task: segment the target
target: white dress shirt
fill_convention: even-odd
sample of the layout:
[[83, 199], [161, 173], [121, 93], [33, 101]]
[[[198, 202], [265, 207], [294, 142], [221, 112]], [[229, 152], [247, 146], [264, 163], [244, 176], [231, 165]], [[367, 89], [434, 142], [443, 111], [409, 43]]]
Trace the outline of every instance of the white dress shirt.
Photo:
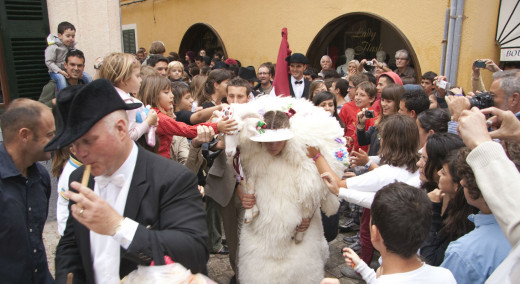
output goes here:
[[[302, 96], [304, 91], [305, 84], [304, 77], [301, 78], [301, 80], [297, 80], [292, 76], [290, 76], [291, 80], [291, 82], [294, 94], [295, 94], [295, 98], [299, 99], [303, 97]], [[302, 83], [300, 84], [295, 84], [296, 81], [302, 81]]]
[[[91, 255], [93, 262], [93, 268], [96, 283], [118, 284], [120, 281], [119, 271], [120, 267], [120, 247], [127, 249], [132, 241], [138, 226], [138, 223], [126, 217], [114, 236], [100, 235], [90, 230]], [[121, 215], [123, 215], [132, 178], [136, 162], [138, 150], [137, 146], [133, 143], [133, 147], [126, 160], [119, 169], [114, 172], [111, 176], [99, 176], [94, 178], [96, 181], [94, 188], [94, 192], [108, 203]], [[116, 180], [121, 180], [121, 184]]]

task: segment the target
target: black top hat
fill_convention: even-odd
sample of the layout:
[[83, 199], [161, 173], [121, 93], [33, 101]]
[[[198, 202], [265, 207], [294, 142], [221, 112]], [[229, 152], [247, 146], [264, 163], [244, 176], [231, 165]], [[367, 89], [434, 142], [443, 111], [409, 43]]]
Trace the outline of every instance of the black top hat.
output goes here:
[[60, 118], [63, 119], [63, 126], [57, 134], [44, 148], [45, 151], [51, 151], [66, 147], [89, 131], [97, 122], [107, 115], [117, 110], [131, 110], [139, 107], [143, 104], [137, 103], [126, 104], [121, 98], [111, 83], [105, 79], [99, 79], [83, 86], [73, 86], [63, 89], [59, 94], [57, 101], [57, 107], [59, 111]]
[[293, 54], [285, 59], [288, 63], [297, 63], [308, 64], [310, 63], [306, 56], [300, 53], [293, 53]]
[[259, 81], [256, 75], [255, 69], [253, 66], [250, 66], [246, 67], [240, 67], [239, 69], [238, 76], [250, 82], [259, 82]]
[[215, 64], [212, 68], [212, 70], [219, 69], [226, 69], [226, 71], [229, 67], [225, 62], [221, 61], [217, 61], [216, 63], [215, 61]]

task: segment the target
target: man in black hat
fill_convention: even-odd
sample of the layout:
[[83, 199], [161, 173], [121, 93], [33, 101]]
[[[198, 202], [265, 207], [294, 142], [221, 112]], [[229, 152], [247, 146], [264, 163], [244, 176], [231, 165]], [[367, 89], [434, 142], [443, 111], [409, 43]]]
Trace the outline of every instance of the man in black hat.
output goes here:
[[295, 53], [285, 59], [289, 63], [290, 73], [291, 74], [289, 79], [290, 83], [290, 93], [292, 97], [296, 97], [297, 99], [304, 98], [308, 99], [310, 83], [303, 75], [303, 71], [308, 67], [309, 61], [303, 54], [299, 53]]
[[73, 272], [75, 281], [83, 283], [115, 283], [140, 265], [149, 265], [152, 260], [161, 265], [167, 256], [194, 272], [206, 272], [208, 253], [206, 246], [207, 231], [204, 219], [205, 215], [200, 194], [197, 188], [197, 178], [192, 172], [179, 164], [138, 147], [129, 137], [126, 110], [138, 108], [141, 104], [125, 104], [108, 80], [101, 79], [84, 86], [75, 86], [64, 89], [58, 98], [57, 106], [61, 116], [65, 118], [63, 130], [44, 148], [48, 151], [66, 147], [71, 144], [79, 159], [91, 168], [87, 187], [78, 183], [87, 170], [84, 165], [70, 175], [71, 188], [66, 194], [70, 201], [69, 207], [70, 213], [64, 235], [60, 240], [56, 253], [56, 283], [65, 283], [69, 272]]
[[253, 66], [241, 67], [239, 68], [238, 77], [239, 77], [246, 80], [250, 84], [251, 90], [249, 94], [248, 94], [250, 98], [253, 98], [260, 94], [259, 93], [259, 92], [253, 89], [255, 84], [255, 83], [259, 82], [258, 78], [257, 78], [255, 69]]

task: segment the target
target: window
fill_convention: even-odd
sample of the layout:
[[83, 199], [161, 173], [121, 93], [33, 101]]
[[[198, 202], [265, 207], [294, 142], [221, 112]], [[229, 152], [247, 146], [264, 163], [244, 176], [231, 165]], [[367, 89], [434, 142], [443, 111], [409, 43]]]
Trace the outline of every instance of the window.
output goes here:
[[122, 25], [122, 30], [123, 52], [127, 53], [136, 54], [137, 49], [136, 45], [137, 41], [136, 24], [131, 24], [129, 25]]
[[0, 13], [0, 61], [3, 61], [0, 65], [0, 108], [4, 108], [8, 102], [14, 99], [24, 97], [38, 100], [42, 87], [50, 80], [44, 60], [44, 51], [47, 45], [46, 37], [49, 33], [49, 29], [46, 0], [27, 0], [23, 1], [7, 0], [0, 0], [0, 11], [5, 11], [5, 13]]

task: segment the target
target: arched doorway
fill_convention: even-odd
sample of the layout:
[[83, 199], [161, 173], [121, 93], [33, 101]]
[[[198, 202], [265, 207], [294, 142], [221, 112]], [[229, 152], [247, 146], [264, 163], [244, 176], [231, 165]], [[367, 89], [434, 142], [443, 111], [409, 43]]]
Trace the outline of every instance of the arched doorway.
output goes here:
[[417, 82], [420, 82], [421, 71], [416, 53], [405, 35], [393, 24], [381, 17], [373, 14], [360, 12], [346, 14], [338, 17], [331, 21], [321, 29], [313, 40], [306, 54], [310, 61], [311, 66], [320, 70], [320, 60], [323, 55], [328, 54], [332, 59], [335, 68], [345, 63], [346, 59], [345, 52], [346, 48], [353, 48], [355, 52], [355, 59], [360, 60], [364, 58], [369, 59], [376, 58], [376, 52], [382, 50], [386, 52], [386, 62], [393, 71], [395, 68], [395, 51], [402, 49], [409, 50], [410, 64], [415, 69], [417, 77]]
[[220, 52], [227, 59], [227, 53], [224, 45], [221, 38], [215, 30], [210, 25], [203, 23], [198, 23], [193, 25], [187, 30], [182, 39], [179, 49], [179, 54], [183, 59], [186, 52], [190, 50], [196, 53], [201, 49], [205, 50], [208, 56], [212, 58], [215, 53]]

